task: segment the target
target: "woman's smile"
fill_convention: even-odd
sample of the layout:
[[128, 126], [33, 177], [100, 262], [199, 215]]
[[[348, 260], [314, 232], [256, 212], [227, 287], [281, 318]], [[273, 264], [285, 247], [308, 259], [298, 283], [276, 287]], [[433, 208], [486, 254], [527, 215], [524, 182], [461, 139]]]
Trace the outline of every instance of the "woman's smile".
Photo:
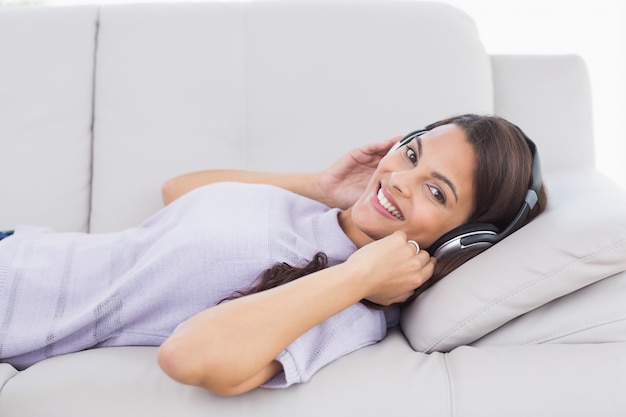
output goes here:
[[378, 190], [372, 197], [371, 201], [375, 208], [385, 216], [392, 219], [397, 220], [404, 220], [404, 217], [398, 207], [398, 205], [391, 195], [383, 188], [382, 183]]

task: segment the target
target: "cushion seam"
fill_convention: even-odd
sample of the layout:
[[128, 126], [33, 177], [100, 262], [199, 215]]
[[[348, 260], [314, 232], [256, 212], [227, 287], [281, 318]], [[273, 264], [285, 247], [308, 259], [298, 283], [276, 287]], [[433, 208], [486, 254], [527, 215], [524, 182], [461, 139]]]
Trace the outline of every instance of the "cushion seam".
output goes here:
[[559, 339], [568, 336], [588, 330], [593, 328], [600, 327], [611, 324], [626, 320], [626, 315], [622, 315], [618, 316], [614, 316], [603, 320], [598, 320], [570, 328], [570, 329], [554, 333], [549, 335], [524, 342], [524, 344], [536, 344], [545, 343]]
[[448, 400], [449, 414], [452, 417], [456, 414], [455, 411], [454, 390], [454, 386], [449, 367], [447, 358], [448, 354], [444, 353], [442, 356], [443, 365], [446, 378], [447, 382]]

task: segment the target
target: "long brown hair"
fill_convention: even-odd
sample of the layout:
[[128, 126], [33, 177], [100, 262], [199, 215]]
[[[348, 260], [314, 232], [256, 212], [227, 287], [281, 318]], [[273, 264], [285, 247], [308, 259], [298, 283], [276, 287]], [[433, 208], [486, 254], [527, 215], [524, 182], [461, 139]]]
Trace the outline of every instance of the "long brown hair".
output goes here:
[[[476, 158], [476, 171], [474, 181], [475, 194], [473, 211], [466, 223], [491, 223], [501, 230], [509, 224], [518, 212], [523, 202], [530, 183], [532, 167], [532, 154], [521, 129], [501, 117], [466, 114], [442, 120], [427, 126], [425, 130], [430, 130], [442, 125], [453, 124], [459, 127], [465, 132], [468, 142], [472, 145]], [[325, 254], [320, 252], [315, 255], [313, 259], [303, 265], [289, 265], [285, 263], [279, 263], [262, 273], [254, 286], [246, 290], [238, 291], [226, 300], [259, 292], [282, 285], [301, 277], [328, 267], [328, 260]], [[466, 250], [444, 256], [438, 260], [433, 276], [418, 289], [412, 299], [467, 261], [486, 249]], [[532, 220], [546, 208], [547, 196], [545, 188], [542, 184], [537, 203], [526, 219], [526, 223]], [[365, 304], [375, 307], [370, 302]]]

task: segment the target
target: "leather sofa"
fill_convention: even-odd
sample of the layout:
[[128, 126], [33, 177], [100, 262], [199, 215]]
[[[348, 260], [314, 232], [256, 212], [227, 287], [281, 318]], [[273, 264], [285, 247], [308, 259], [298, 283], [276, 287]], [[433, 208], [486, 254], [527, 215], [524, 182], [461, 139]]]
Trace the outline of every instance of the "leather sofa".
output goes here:
[[160, 184], [175, 175], [204, 168], [234, 168], [290, 172], [320, 170], [355, 146], [409, 132], [437, 119], [465, 112], [500, 114], [521, 126], [538, 145], [550, 198], [548, 210], [535, 221], [449, 275], [404, 309], [401, 324], [379, 343], [346, 356], [322, 369], [310, 382], [282, 390], [258, 389], [240, 396], [226, 398], [172, 381], [157, 366], [154, 346], [94, 349], [48, 359], [21, 371], [0, 362], [0, 416], [5, 417], [52, 416], [374, 416], [626, 416], [626, 193], [595, 170], [589, 79], [584, 62], [577, 56], [487, 55], [471, 17], [445, 4], [408, 1], [282, 1], [175, 3], [167, 4], [0, 8], [0, 231], [21, 224], [47, 225], [56, 230], [101, 233], [133, 226], [160, 207]]

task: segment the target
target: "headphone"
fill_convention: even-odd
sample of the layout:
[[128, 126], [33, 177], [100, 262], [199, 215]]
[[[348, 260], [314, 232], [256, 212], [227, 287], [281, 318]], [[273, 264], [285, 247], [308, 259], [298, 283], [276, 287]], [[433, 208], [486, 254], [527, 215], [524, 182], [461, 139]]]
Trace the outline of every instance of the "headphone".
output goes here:
[[[520, 209], [508, 226], [501, 231], [495, 225], [488, 223], [480, 223], [466, 224], [458, 227], [445, 234], [432, 244], [427, 250], [433, 256], [437, 258], [461, 251], [467, 248], [482, 248], [486, 249], [494, 245], [523, 226], [531, 210], [535, 207], [542, 184], [542, 178], [539, 155], [535, 144], [519, 127], [515, 126], [522, 134], [532, 154], [532, 165], [531, 176], [527, 193]], [[392, 149], [393, 152], [429, 130], [421, 129], [410, 133], [398, 142]]]

